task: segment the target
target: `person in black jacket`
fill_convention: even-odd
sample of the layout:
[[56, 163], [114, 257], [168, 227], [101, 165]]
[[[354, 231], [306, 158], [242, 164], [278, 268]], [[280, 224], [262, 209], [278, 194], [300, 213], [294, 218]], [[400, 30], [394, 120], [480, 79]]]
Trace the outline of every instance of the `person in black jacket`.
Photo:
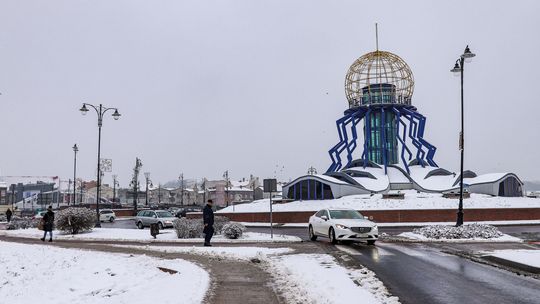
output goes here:
[[43, 223], [44, 236], [40, 239], [44, 242], [47, 235], [48, 231], [50, 235], [49, 242], [52, 242], [52, 232], [54, 224], [54, 213], [52, 210], [52, 206], [49, 206], [46, 213], [45, 214], [42, 219]]
[[6, 216], [8, 224], [10, 222], [13, 214], [11, 210], [8, 208], [6, 212]]
[[203, 232], [205, 235], [205, 239], [204, 246], [211, 246], [210, 241], [214, 233], [214, 227], [213, 229], [214, 221], [214, 213], [212, 209], [213, 201], [209, 199], [206, 206], [204, 207], [203, 212], [203, 219], [204, 227]]

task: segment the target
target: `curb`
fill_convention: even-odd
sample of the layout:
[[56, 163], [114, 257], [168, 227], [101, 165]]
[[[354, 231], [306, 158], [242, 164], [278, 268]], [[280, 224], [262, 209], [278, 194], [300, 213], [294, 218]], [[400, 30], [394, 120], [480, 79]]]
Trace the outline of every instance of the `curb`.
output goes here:
[[520, 263], [505, 259], [493, 256], [487, 255], [486, 256], [482, 256], [482, 258], [488, 261], [512, 268], [531, 273], [536, 274], [540, 274], [540, 268]]

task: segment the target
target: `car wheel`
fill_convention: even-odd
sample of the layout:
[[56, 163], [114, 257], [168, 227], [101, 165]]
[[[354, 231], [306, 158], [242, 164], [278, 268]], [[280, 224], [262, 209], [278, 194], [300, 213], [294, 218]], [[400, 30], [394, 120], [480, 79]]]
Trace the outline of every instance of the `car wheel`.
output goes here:
[[331, 227], [329, 230], [329, 237], [330, 241], [332, 244], [336, 244], [337, 242], [335, 235], [334, 229]]
[[160, 221], [158, 224], [158, 228], [159, 230], [163, 230], [163, 225]]
[[114, 222], [115, 218], [114, 217], [110, 217], [109, 220], [110, 223]]
[[368, 240], [367, 243], [369, 245], [374, 245], [376, 241], [374, 240]]
[[144, 229], [144, 226], [142, 222], [138, 222], [137, 225], [138, 228], [140, 229]]
[[313, 230], [313, 228], [310, 224], [309, 229], [309, 237], [311, 241], [316, 241], [317, 237], [314, 233]]

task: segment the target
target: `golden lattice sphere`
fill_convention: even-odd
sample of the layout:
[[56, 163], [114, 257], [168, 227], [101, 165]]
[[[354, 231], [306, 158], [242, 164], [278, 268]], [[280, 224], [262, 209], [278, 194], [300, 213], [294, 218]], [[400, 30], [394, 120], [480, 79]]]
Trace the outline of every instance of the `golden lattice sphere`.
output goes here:
[[389, 52], [377, 50], [366, 54], [357, 59], [350, 67], [346, 75], [345, 84], [345, 91], [350, 107], [373, 104], [401, 104], [410, 105], [414, 87], [414, 78], [411, 70], [407, 63], [398, 56]]

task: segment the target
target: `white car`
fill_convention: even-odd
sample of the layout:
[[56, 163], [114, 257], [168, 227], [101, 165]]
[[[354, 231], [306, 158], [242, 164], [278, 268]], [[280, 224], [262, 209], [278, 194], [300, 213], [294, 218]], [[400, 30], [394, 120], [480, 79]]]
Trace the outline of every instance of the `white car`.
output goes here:
[[113, 210], [109, 209], [103, 209], [99, 211], [100, 215], [100, 220], [101, 222], [105, 222], [107, 221], [113, 223], [116, 218], [116, 216]]
[[372, 246], [378, 239], [378, 228], [376, 224], [366, 218], [357, 211], [352, 209], [344, 209], [332, 208], [330, 209], [322, 209], [309, 218], [309, 236], [312, 241], [316, 240], [318, 236], [324, 237], [328, 237], [333, 244], [339, 241], [360, 242], [366, 242]]

